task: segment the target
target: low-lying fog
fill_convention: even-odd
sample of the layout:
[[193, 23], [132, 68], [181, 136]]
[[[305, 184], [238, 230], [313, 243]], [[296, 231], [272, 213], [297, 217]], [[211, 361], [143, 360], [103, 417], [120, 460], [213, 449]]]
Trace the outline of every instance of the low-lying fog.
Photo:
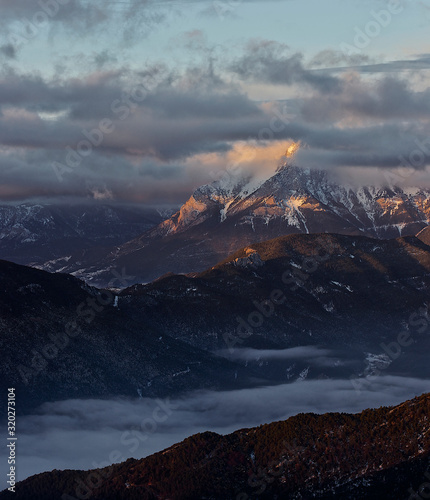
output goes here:
[[[141, 458], [163, 449], [195, 433], [209, 430], [224, 434], [242, 428], [284, 419], [301, 412], [312, 412], [321, 413], [333, 411], [357, 412], [365, 408], [396, 404], [430, 390], [429, 380], [417, 378], [394, 376], [385, 373], [374, 377], [358, 391], [350, 380], [307, 380], [269, 387], [223, 392], [199, 392], [191, 393], [185, 397], [160, 400], [142, 398], [133, 400], [120, 399], [108, 400], [71, 400], [45, 404], [34, 414], [18, 419], [18, 479], [22, 480], [30, 475], [54, 469], [90, 469], [125, 460], [130, 457]], [[1, 463], [4, 470], [7, 465], [5, 445], [1, 450]], [[7, 486], [3, 478], [2, 490]], [[6, 472], [2, 470], [2, 478], [6, 477]]]

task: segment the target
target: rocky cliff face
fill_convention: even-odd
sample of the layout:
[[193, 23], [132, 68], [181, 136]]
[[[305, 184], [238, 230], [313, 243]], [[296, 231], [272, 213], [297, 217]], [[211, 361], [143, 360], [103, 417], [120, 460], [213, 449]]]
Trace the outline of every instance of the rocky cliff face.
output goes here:
[[352, 233], [385, 238], [414, 234], [430, 221], [430, 190], [414, 188], [404, 190], [399, 188], [358, 187], [341, 185], [332, 180], [327, 172], [302, 168], [286, 163], [280, 167], [275, 175], [262, 183], [233, 186], [219, 182], [199, 188], [173, 217], [159, 225], [152, 234], [162, 235], [177, 234], [207, 222], [212, 219], [226, 228], [231, 225], [248, 227], [249, 232], [256, 234], [257, 239], [267, 239], [276, 231], [282, 230], [283, 234], [295, 233], [324, 232]]

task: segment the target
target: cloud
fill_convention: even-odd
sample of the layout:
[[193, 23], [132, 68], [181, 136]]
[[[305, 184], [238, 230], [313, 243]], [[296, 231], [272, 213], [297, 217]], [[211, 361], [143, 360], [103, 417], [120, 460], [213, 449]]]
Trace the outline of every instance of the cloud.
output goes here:
[[336, 67], [342, 65], [354, 66], [361, 65], [365, 63], [369, 63], [371, 60], [370, 56], [361, 53], [349, 55], [339, 50], [328, 49], [324, 49], [316, 54], [309, 62], [308, 65], [310, 68], [315, 67], [323, 67], [332, 69], [332, 67]]
[[321, 127], [305, 131], [311, 147], [301, 149], [295, 157], [298, 164], [313, 168], [361, 167], [389, 169], [398, 168], [406, 168], [424, 170], [430, 163], [430, 154], [424, 152], [430, 149], [430, 130], [416, 127], [405, 130], [402, 126], [390, 124], [353, 128], [332, 127], [325, 129]]
[[[342, 72], [350, 72], [352, 71], [362, 73], [393, 73], [397, 74], [400, 72], [417, 72], [430, 69], [430, 54], [421, 54], [414, 59], [387, 61], [378, 63], [374, 62], [370, 64], [363, 64], [366, 62], [370, 62], [370, 58], [362, 54], [358, 54], [347, 56], [340, 52], [334, 52], [339, 56], [329, 57], [324, 57], [326, 52], [330, 53], [333, 51], [322, 51], [321, 65], [326, 65], [325, 71]], [[318, 66], [318, 55], [311, 62], [314, 67]], [[342, 66], [339, 64], [347, 64]]]
[[228, 69], [243, 79], [257, 82], [281, 85], [288, 85], [304, 83], [321, 91], [331, 91], [336, 90], [339, 86], [339, 82], [337, 78], [321, 72], [317, 73], [307, 70], [303, 64], [303, 55], [299, 53], [290, 53], [289, 46], [273, 41], [256, 39], [249, 42], [246, 47], [244, 54], [239, 57], [228, 66]]
[[[109, 32], [114, 36], [118, 36], [125, 46], [139, 42], [157, 28], [181, 17], [193, 5], [197, 6], [201, 12], [211, 12], [220, 17], [224, 17], [228, 11], [236, 10], [236, 6], [233, 6], [227, 2], [221, 8], [223, 15], [217, 7], [223, 3], [209, 0], [184, 0], [176, 2], [169, 0], [93, 0], [89, 2], [85, 0], [71, 0], [64, 2], [57, 0], [42, 0], [38, 2], [31, 0], [21, 0], [14, 2], [7, 0], [0, 0], [0, 9], [2, 14], [0, 18], [0, 25], [4, 28], [2, 37], [17, 48], [29, 44], [43, 33], [48, 33], [52, 37], [61, 34], [66, 34], [70, 37], [78, 39], [96, 39]], [[255, 0], [243, 0], [244, 4]]]
[[112, 53], [108, 50], [106, 49], [101, 52], [94, 55], [94, 62], [99, 71], [103, 68], [108, 64], [113, 65], [118, 63], [118, 58]]
[[106, 1], [96, 0], [89, 2], [82, 0], [72, 0], [67, 2], [51, 1], [34, 2], [30, 0], [21, 0], [17, 2], [11, 2], [7, 0], [0, 0], [0, 8], [2, 13], [0, 24], [8, 29], [2, 34], [12, 45], [21, 46], [29, 43], [48, 29], [52, 36], [59, 33], [58, 29], [59, 25], [63, 33], [87, 38], [96, 37], [102, 32], [109, 30], [118, 33], [118, 27], [124, 41], [128, 43], [140, 39], [166, 20], [168, 13], [168, 2], [129, 0], [125, 2], [110, 0]]
[[[218, 164], [221, 169], [224, 153], [234, 149], [235, 141], [257, 136], [259, 130], [268, 124], [270, 116], [259, 104], [252, 101], [234, 85], [227, 84], [203, 68], [192, 68], [178, 75], [161, 66], [157, 66], [135, 72], [127, 70], [96, 71], [81, 79], [45, 79], [36, 75], [22, 75], [10, 70], [4, 72], [0, 82], [0, 126], [1, 142], [0, 159], [2, 187], [0, 194], [10, 197], [14, 190], [17, 198], [24, 195], [49, 192], [54, 196], [88, 195], [87, 183], [93, 186], [99, 182], [115, 196], [133, 196], [139, 189], [143, 198], [158, 185], [164, 196], [170, 197], [171, 187], [162, 185], [174, 176], [177, 192], [174, 202], [183, 201], [197, 182], [209, 179], [204, 165], [197, 167], [195, 159], [202, 154], [219, 154]], [[54, 162], [65, 167], [64, 182], [59, 182], [52, 167]], [[105, 133], [100, 130], [100, 122], [110, 119], [111, 127]], [[186, 177], [187, 169], [194, 173], [193, 179]], [[178, 172], [182, 172], [183, 178], [178, 180]]]
[[305, 360], [327, 356], [334, 353], [333, 351], [326, 349], [319, 348], [315, 346], [301, 346], [292, 348], [277, 350], [265, 350], [249, 348], [243, 348], [235, 349], [232, 354], [228, 349], [219, 351], [217, 354], [237, 360], [245, 361], [256, 360], [284, 360], [303, 359]]
[[17, 55], [17, 51], [15, 47], [11, 44], [9, 44], [11, 43], [0, 46], [0, 55], [7, 59], [15, 59]]
[[414, 90], [406, 79], [392, 76], [385, 76], [381, 79], [371, 82], [365, 81], [357, 75], [350, 75], [340, 91], [322, 99], [318, 96], [304, 100], [302, 107], [302, 112], [305, 119], [313, 121], [338, 121], [347, 117], [392, 120], [427, 120], [430, 109], [430, 89], [420, 90]]
[[[163, 203], [182, 203], [193, 189], [212, 180], [214, 171], [221, 171], [232, 162], [240, 144], [254, 149], [256, 161], [246, 162], [239, 157], [243, 167], [269, 175], [290, 140], [301, 141], [306, 145], [296, 158], [301, 166], [329, 168], [395, 168], [416, 152], [419, 143], [430, 150], [429, 91], [391, 74], [376, 78], [368, 78], [358, 73], [344, 73], [326, 85], [322, 81], [304, 86], [318, 72], [307, 70], [299, 54], [290, 55], [286, 46], [272, 42], [252, 41], [241, 57], [223, 61], [220, 50], [209, 47], [203, 32], [196, 30], [185, 34], [182, 42], [191, 46], [190, 50], [205, 54], [204, 60], [179, 69], [160, 62], [134, 69], [125, 65], [113, 65], [112, 52], [102, 52], [96, 62], [98, 68], [79, 77], [56, 75], [48, 77], [4, 67], [0, 75], [0, 196], [7, 200], [65, 197], [96, 198], [95, 193], [108, 193], [112, 200], [154, 201], [158, 195]], [[259, 102], [249, 98], [247, 85], [263, 74], [269, 64], [268, 82], [281, 82], [283, 74], [294, 88], [301, 87], [300, 97], [278, 102]], [[430, 161], [429, 153], [419, 164], [413, 163], [412, 168], [424, 171]], [[336, 54], [325, 52], [318, 55], [319, 61], [331, 61]], [[101, 133], [100, 124], [108, 120], [109, 131]]]
[[[339, 411], [356, 413], [366, 408], [396, 404], [428, 391], [428, 380], [384, 375], [375, 378], [358, 393], [349, 380], [314, 380], [261, 388], [226, 392], [198, 392], [163, 402], [167, 419], [163, 422], [155, 422], [151, 420], [155, 408], [160, 407], [160, 401], [145, 398], [138, 400], [73, 400], [45, 404], [34, 415], [22, 416], [20, 420], [20, 438], [18, 479], [22, 480], [29, 475], [52, 469], [88, 469], [112, 463], [110, 457], [114, 451], [121, 460], [131, 457], [140, 458], [161, 450], [195, 433], [210, 430], [223, 434], [236, 430], [284, 419], [301, 412], [312, 412], [321, 413]], [[4, 456], [6, 452], [3, 448], [0, 453], [2, 468], [7, 462]]]
[[[12, 72], [0, 79], [0, 103], [3, 109], [2, 123], [9, 131], [2, 136], [2, 144], [10, 146], [17, 146], [26, 144], [30, 147], [45, 147], [50, 141], [53, 146], [73, 144], [83, 139], [82, 130], [96, 127], [100, 119], [109, 118], [117, 123], [117, 133], [107, 137], [101, 148], [113, 148], [123, 152], [130, 148], [137, 148], [160, 157], [186, 156], [192, 152], [208, 151], [208, 141], [214, 141], [214, 150], [219, 149], [215, 141], [230, 141], [235, 131], [237, 136], [243, 137], [256, 131], [265, 123], [265, 115], [259, 106], [236, 88], [217, 81], [203, 71], [191, 70], [186, 72], [173, 83], [169, 80], [172, 75], [161, 76], [154, 74], [139, 78], [138, 74], [129, 75], [128, 80], [124, 78], [124, 73], [119, 71], [94, 72], [82, 79], [71, 79], [67, 81], [47, 82], [36, 76], [21, 76]], [[58, 118], [54, 123], [40, 123], [37, 115], [41, 112], [64, 112], [63, 116]], [[57, 131], [54, 135], [46, 133], [51, 125]], [[34, 123], [33, 134], [29, 131]]]

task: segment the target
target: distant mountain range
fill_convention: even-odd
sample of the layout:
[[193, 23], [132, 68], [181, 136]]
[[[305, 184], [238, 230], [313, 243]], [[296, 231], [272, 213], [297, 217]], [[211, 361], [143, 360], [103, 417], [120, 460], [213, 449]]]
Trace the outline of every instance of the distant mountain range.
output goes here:
[[[160, 499], [191, 500], [210, 499], [214, 500], [277, 499], [342, 499], [346, 500], [375, 499], [395, 500], [411, 498], [422, 498], [416, 491], [426, 491], [430, 450], [430, 436], [428, 422], [430, 411], [430, 395], [426, 394], [397, 406], [364, 411], [359, 414], [332, 413], [323, 415], [301, 414], [287, 420], [249, 429], [243, 429], [225, 436], [209, 432], [195, 435], [182, 442], [142, 460], [130, 459], [123, 463], [90, 472], [68, 470], [48, 472], [31, 477], [17, 485], [14, 497], [18, 500], [51, 500], [81, 498], [92, 498], [96, 500], [153, 500]], [[8, 492], [2, 492], [0, 498], [9, 498]]]
[[67, 259], [42, 265], [43, 269], [53, 271], [62, 270], [83, 278], [98, 286], [106, 286], [112, 268], [123, 268], [138, 282], [148, 282], [168, 272], [180, 273], [197, 272], [214, 265], [239, 248], [283, 235], [324, 232], [385, 238], [414, 235], [430, 222], [430, 190], [414, 188], [402, 189], [398, 187], [387, 188], [363, 187], [341, 185], [329, 176], [328, 171], [305, 169], [294, 165], [291, 159], [285, 158], [276, 173], [269, 179], [258, 181], [252, 178], [235, 178], [227, 176], [219, 181], [198, 188], [178, 212], [135, 238], [105, 252], [68, 253]]
[[163, 212], [152, 208], [133, 206], [100, 205], [95, 203], [86, 205], [51, 204], [47, 205], [34, 204], [4, 205], [0, 206], [0, 258], [27, 265], [44, 265], [60, 272], [71, 256], [77, 253], [84, 255], [93, 252], [99, 255], [114, 245], [119, 245], [141, 234], [164, 220]]
[[[52, 273], [0, 261], [0, 333], [2, 356], [0, 371], [4, 382], [20, 389], [21, 407], [29, 411], [42, 402], [68, 398], [176, 394], [198, 388], [224, 389], [286, 382], [306, 378], [340, 378], [369, 375], [381, 366], [392, 374], [426, 376], [428, 372], [429, 326], [430, 247], [415, 237], [381, 240], [358, 236], [324, 234], [291, 235], [246, 247], [207, 271], [188, 275], [170, 275], [146, 285], [134, 285], [118, 293], [96, 289], [69, 275]], [[288, 349], [313, 347], [327, 350], [321, 353], [289, 354]]]

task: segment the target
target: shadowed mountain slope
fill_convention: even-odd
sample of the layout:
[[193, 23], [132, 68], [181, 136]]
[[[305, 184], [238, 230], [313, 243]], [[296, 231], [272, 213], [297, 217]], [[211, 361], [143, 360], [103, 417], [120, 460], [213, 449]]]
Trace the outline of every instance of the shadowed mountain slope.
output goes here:
[[70, 275], [52, 274], [0, 260], [0, 344], [2, 355], [0, 366], [2, 388], [16, 387], [20, 400], [19, 411], [29, 412], [36, 406], [47, 401], [76, 398], [126, 396], [133, 397], [170, 395], [200, 388], [228, 388], [249, 385], [249, 371], [225, 359], [213, 355], [174, 338], [158, 328], [147, 325], [145, 317], [132, 318], [118, 308], [113, 293], [92, 288]]

